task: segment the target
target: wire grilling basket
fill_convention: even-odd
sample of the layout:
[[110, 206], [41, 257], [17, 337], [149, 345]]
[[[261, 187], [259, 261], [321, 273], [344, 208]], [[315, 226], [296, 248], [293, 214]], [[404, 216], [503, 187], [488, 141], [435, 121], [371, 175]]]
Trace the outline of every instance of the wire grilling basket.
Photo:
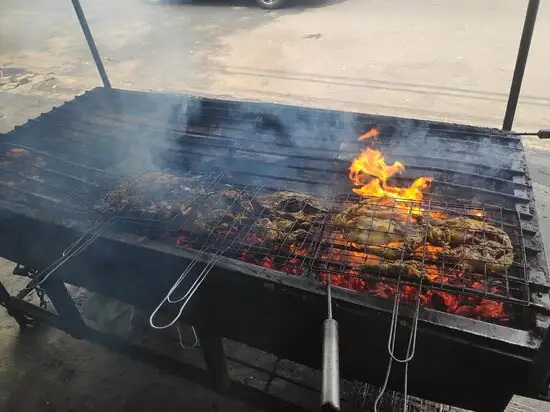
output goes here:
[[465, 316], [503, 323], [509, 323], [511, 304], [526, 304], [529, 300], [521, 232], [517, 213], [496, 207], [479, 207], [427, 201], [422, 202], [343, 195], [322, 199], [304, 194], [264, 187], [229, 184], [227, 177], [211, 174], [198, 189], [186, 189], [189, 201], [171, 205], [166, 194], [179, 198], [176, 190], [150, 191], [119, 215], [119, 224], [125, 225], [124, 229], [184, 248], [192, 248], [202, 253], [191, 267], [207, 263], [209, 273], [220, 257], [227, 257], [297, 276], [312, 276], [323, 283], [329, 275], [334, 285], [387, 299], [398, 297], [401, 302], [412, 303]]
[[[367, 411], [373, 411], [376, 399], [379, 394], [379, 388], [369, 384], [356, 381], [350, 384], [349, 397], [351, 402], [357, 409]], [[441, 404], [414, 397], [409, 396], [406, 401], [409, 412], [465, 412], [465, 410]], [[405, 401], [405, 397], [402, 393], [391, 391], [387, 391], [381, 398], [379, 404], [378, 411], [383, 412], [391, 412], [404, 410]]]

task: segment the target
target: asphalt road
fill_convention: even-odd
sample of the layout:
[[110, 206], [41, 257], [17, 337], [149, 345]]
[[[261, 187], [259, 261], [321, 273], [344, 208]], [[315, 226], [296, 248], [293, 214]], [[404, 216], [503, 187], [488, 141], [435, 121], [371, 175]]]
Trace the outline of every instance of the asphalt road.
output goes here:
[[[201, 0], [190, 3], [168, 3], [139, 0], [81, 0], [113, 86], [126, 89], [185, 92], [404, 116], [499, 127], [504, 113], [527, 1], [505, 0], [297, 0], [284, 10], [268, 12], [258, 9], [252, 0]], [[55, 331], [44, 331], [36, 338], [21, 337], [12, 321], [0, 312], [0, 409], [9, 411], [124, 410], [152, 410], [161, 402], [170, 402], [166, 410], [180, 410], [182, 405], [192, 405], [195, 410], [245, 410], [242, 405], [220, 402], [211, 393], [81, 342], [77, 342]], [[22, 80], [0, 82], [0, 133], [101, 83], [69, 0], [0, 0], [0, 66], [10, 73], [25, 73]], [[550, 126], [550, 55], [546, 44], [550, 36], [550, 4], [542, 1], [514, 129], [531, 131]], [[525, 143], [548, 255], [550, 224], [547, 210], [550, 182], [550, 144], [527, 138]], [[3, 263], [5, 272], [11, 265]]]
[[[527, 1], [507, 0], [346, 0], [295, 0], [287, 9], [271, 12], [258, 9], [251, 0], [197, 0], [190, 4], [157, 2], [144, 0], [84, 1], [83, 5], [113, 85], [122, 88], [182, 91], [286, 102], [495, 126], [501, 125]], [[97, 85], [99, 80], [68, 0], [36, 1], [3, 0], [0, 21], [0, 59], [6, 65], [30, 68], [44, 74], [50, 74], [67, 87], [79, 90]], [[550, 4], [542, 1], [515, 128], [526, 129], [549, 124], [550, 80], [547, 71], [550, 61], [544, 41], [550, 37]]]

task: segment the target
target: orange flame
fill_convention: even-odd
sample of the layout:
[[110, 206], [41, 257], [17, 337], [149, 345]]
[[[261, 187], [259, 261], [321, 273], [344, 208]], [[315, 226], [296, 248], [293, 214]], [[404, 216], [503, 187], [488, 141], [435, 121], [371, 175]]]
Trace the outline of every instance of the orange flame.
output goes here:
[[380, 151], [368, 148], [361, 152], [352, 162], [349, 169], [349, 176], [355, 185], [361, 185], [367, 176], [371, 176], [379, 179], [384, 182], [389, 178], [396, 174], [404, 171], [404, 165], [399, 162], [396, 162], [391, 165], [387, 165]]
[[484, 212], [481, 210], [475, 209], [477, 210], [470, 210], [469, 209], [468, 214], [473, 215], [479, 217], [484, 217]]
[[378, 130], [374, 127], [359, 137], [358, 140], [362, 141], [368, 139], [372, 138], [376, 138], [379, 134]]
[[[408, 200], [419, 201], [423, 199], [423, 194], [430, 186], [433, 178], [427, 177], [422, 177], [418, 178], [408, 187], [389, 186], [386, 181], [393, 176], [401, 173], [406, 169], [402, 163], [397, 161], [390, 165], [387, 164], [381, 152], [371, 148], [367, 148], [360, 153], [352, 162], [349, 168], [349, 177], [355, 186], [361, 186], [353, 189], [353, 192], [361, 196], [387, 197], [402, 200]], [[377, 136], [378, 132], [375, 128], [371, 130], [358, 138], [362, 140], [370, 137]]]

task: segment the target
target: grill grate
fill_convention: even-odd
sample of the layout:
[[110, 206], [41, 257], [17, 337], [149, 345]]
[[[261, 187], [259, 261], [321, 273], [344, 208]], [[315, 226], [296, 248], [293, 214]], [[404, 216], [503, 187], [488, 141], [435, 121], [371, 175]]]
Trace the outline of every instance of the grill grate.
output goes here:
[[320, 200], [304, 194], [260, 186], [227, 184], [230, 179], [221, 172], [173, 174], [165, 172], [142, 173], [127, 177], [52, 157], [48, 153], [10, 144], [0, 161], [0, 166], [8, 178], [2, 184], [3, 198], [11, 198], [18, 203], [43, 207], [47, 203], [54, 209], [107, 216], [121, 229], [128, 229], [167, 240], [181, 247], [188, 247], [258, 265], [294, 275], [314, 277], [323, 283], [330, 275], [334, 285], [388, 299], [399, 295], [402, 301], [412, 303], [418, 300], [425, 306], [468, 316], [504, 322], [509, 321], [504, 305], [529, 303], [529, 293], [518, 213], [496, 207], [457, 205], [433, 201], [415, 202], [361, 198], [354, 195], [341, 195]]
[[21, 203], [29, 206], [55, 208], [83, 212], [103, 193], [117, 181], [116, 176], [103, 170], [78, 164], [52, 155], [46, 152], [22, 145], [18, 145], [7, 142], [0, 142], [4, 149], [0, 154], [0, 168], [3, 176], [0, 186], [3, 200], [15, 203]]
[[[497, 319], [485, 317], [495, 306], [525, 304], [530, 298], [526, 272], [525, 247], [532, 256], [535, 251], [532, 239], [523, 240], [517, 208], [530, 202], [520, 191], [527, 185], [516, 178], [525, 176], [520, 140], [497, 131], [419, 121], [296, 109], [271, 112], [264, 107], [255, 115], [256, 106], [188, 99], [184, 114], [181, 97], [160, 97], [137, 93], [97, 89], [21, 127], [0, 142], [1, 200], [33, 207], [41, 214], [54, 210], [64, 220], [68, 212], [86, 215], [86, 219], [117, 218], [110, 230], [129, 230], [185, 247], [224, 256], [298, 276], [312, 277], [322, 282], [330, 275], [334, 285], [389, 299], [399, 294], [407, 302], [421, 301], [425, 306], [489, 320], [506, 321], [505, 316]], [[305, 193], [313, 187], [326, 192], [339, 185], [344, 193], [351, 189], [342, 171], [349, 163], [348, 155], [357, 153], [356, 135], [374, 125], [385, 138], [378, 143], [398, 158], [406, 156], [414, 173], [434, 175], [428, 202], [384, 205], [384, 211], [401, 211], [386, 220], [387, 230], [380, 230], [379, 223], [356, 230], [355, 237], [375, 238], [376, 250], [342, 238], [350, 229], [334, 221], [339, 212], [361, 200], [349, 195], [323, 198], [321, 211], [312, 214], [306, 225], [300, 213], [312, 212], [307, 204], [298, 209], [294, 200], [279, 204], [279, 213], [261, 203], [261, 197], [285, 195], [285, 189]], [[481, 240], [473, 251], [471, 241], [460, 242], [434, 255], [427, 236], [413, 236], [408, 229], [428, 232], [437, 213], [446, 215], [446, 220], [468, 218], [478, 222], [482, 228], [465, 232]], [[139, 146], [138, 154], [149, 153], [163, 178], [172, 176], [168, 171], [177, 170], [173, 185], [146, 185], [147, 174], [141, 173], [130, 145]], [[513, 262], [501, 270], [495, 270], [492, 226], [508, 234], [513, 252]], [[218, 190], [235, 190], [239, 196], [227, 199], [205, 225], [195, 225], [196, 212], [215, 202]], [[451, 205], [440, 200], [450, 197], [500, 205], [503, 207]], [[109, 197], [117, 189], [137, 198], [111, 207]], [[402, 232], [395, 242], [414, 244], [415, 248], [380, 244], [380, 239], [391, 239], [396, 226]], [[245, 202], [250, 202], [252, 213], [242, 219], [235, 219]], [[481, 259], [457, 255], [460, 250], [465, 254], [476, 252]], [[404, 206], [420, 210], [415, 214], [401, 212]], [[530, 218], [528, 208], [523, 206], [521, 219]], [[12, 149], [23, 151], [23, 156], [9, 156]], [[277, 158], [264, 161], [256, 167], [262, 156]], [[296, 208], [291, 213], [281, 212], [290, 207]], [[474, 266], [476, 270], [464, 270], [466, 265]], [[183, 173], [182, 169], [204, 172]], [[126, 159], [131, 168], [120, 165]], [[488, 165], [486, 158], [496, 159]], [[118, 99], [107, 99], [113, 93]], [[474, 306], [478, 312], [468, 312]]]
[[[188, 247], [221, 255], [298, 276], [313, 277], [324, 283], [330, 275], [334, 285], [388, 299], [399, 295], [402, 301], [412, 303], [418, 300], [424, 306], [482, 319], [507, 322], [510, 316], [504, 305], [529, 303], [529, 292], [519, 219], [518, 214], [494, 207], [482, 207], [433, 202], [408, 202], [376, 198], [362, 198], [352, 195], [342, 195], [322, 200], [303, 194], [257, 186], [241, 186], [218, 181], [208, 192], [199, 195], [182, 216], [159, 225], [133, 222], [140, 233], [172, 241], [180, 247]], [[368, 215], [353, 215], [361, 206]], [[350, 218], [349, 224], [343, 221], [343, 217]]]
[[[333, 209], [344, 210], [328, 219], [323, 242], [327, 247], [321, 254], [326, 257], [323, 268], [326, 273], [336, 277], [336, 284], [344, 279], [357, 280], [359, 289], [369, 289], [367, 285], [383, 280], [385, 284], [399, 285], [405, 294], [422, 292], [416, 288], [434, 289], [519, 303], [528, 303], [529, 297], [523, 242], [518, 214], [498, 207], [461, 205], [429, 201], [417, 202], [347, 196], [336, 197]], [[371, 290], [384, 296], [389, 290], [378, 290], [376, 286]]]
[[228, 184], [218, 180], [218, 185], [200, 196], [184, 210], [183, 216], [158, 225], [152, 225], [148, 222], [135, 220], [130, 223], [139, 233], [172, 241], [179, 247], [187, 247], [218, 254], [295, 275], [303, 276], [307, 275], [317, 252], [323, 226], [328, 216], [327, 203], [306, 194], [296, 193], [260, 186]]

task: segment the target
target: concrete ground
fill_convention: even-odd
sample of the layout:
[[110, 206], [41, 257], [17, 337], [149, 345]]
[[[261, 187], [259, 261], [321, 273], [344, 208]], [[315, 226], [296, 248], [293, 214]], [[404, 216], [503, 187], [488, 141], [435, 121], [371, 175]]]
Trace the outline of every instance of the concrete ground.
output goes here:
[[[269, 12], [258, 9], [251, 0], [201, 0], [188, 4], [132, 0], [85, 0], [81, 1], [113, 85], [120, 88], [171, 91], [269, 101], [474, 124], [497, 127], [501, 125], [527, 1], [507, 0], [297, 0], [285, 10]], [[161, 401], [165, 410], [198, 410], [246, 411], [245, 405], [219, 399], [208, 391], [106, 351], [53, 330], [45, 330], [29, 337], [20, 335], [13, 321], [0, 311], [0, 410], [22, 411], [156, 410]], [[100, 83], [69, 1], [61, 0], [0, 1], [0, 63], [4, 76], [0, 78], [0, 132], [4, 132]], [[545, 40], [550, 39], [550, 4], [542, 2], [515, 124], [515, 130], [534, 131], [550, 125], [550, 58]], [[550, 144], [533, 139], [524, 139], [545, 243], [550, 246], [549, 192], [550, 182]], [[518, 399], [510, 410], [550, 410], [547, 406]], [[0, 268], [7, 274], [12, 264], [4, 261]], [[263, 362], [263, 355], [253, 354], [254, 361]]]

